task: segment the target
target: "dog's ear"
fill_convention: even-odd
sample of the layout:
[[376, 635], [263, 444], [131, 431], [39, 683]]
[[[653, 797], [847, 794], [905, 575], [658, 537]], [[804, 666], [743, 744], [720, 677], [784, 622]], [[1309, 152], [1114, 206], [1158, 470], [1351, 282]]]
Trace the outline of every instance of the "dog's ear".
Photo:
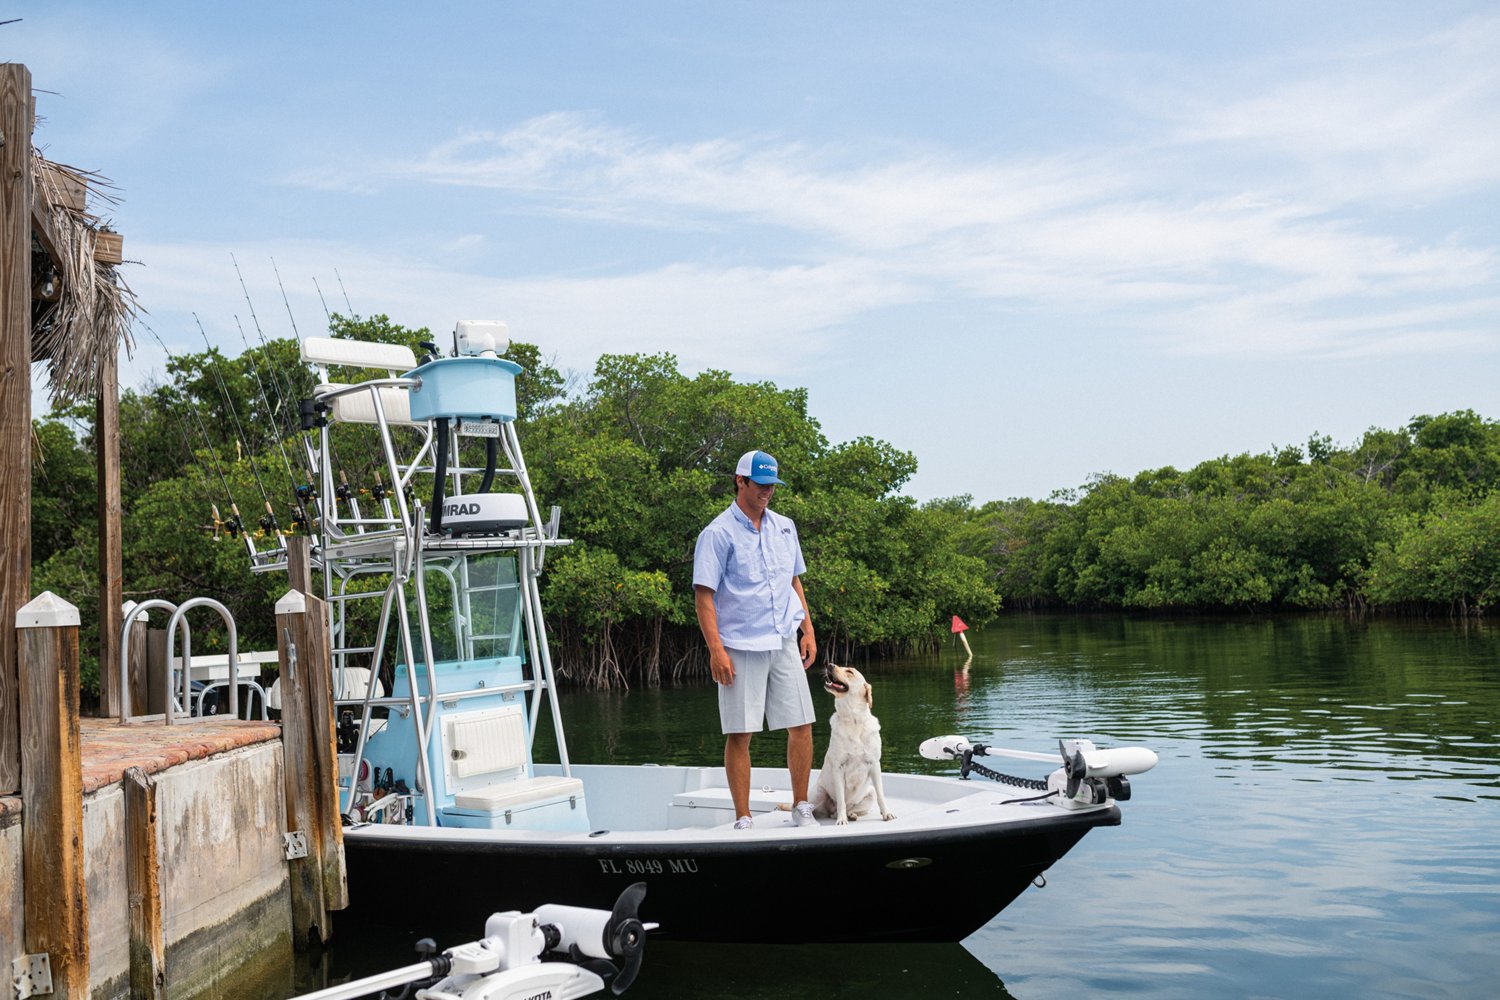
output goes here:
[[873, 700], [872, 689], [867, 680], [864, 689], [864, 699], [868, 709], [873, 710]]

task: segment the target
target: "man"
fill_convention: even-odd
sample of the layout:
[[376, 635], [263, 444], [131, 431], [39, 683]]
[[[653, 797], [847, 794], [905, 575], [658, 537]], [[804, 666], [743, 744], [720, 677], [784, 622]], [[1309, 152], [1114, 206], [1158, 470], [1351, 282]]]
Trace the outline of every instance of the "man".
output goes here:
[[812, 758], [813, 705], [805, 672], [816, 658], [816, 643], [800, 578], [806, 570], [794, 522], [768, 509], [776, 485], [783, 485], [775, 458], [762, 451], [749, 451], [739, 459], [735, 473], [736, 499], [699, 534], [695, 551], [693, 582], [696, 614], [709, 651], [711, 676], [717, 682], [722, 730], [726, 736], [725, 769], [736, 817], [735, 829], [752, 828], [749, 804], [751, 736], [764, 727], [787, 730], [787, 756], [793, 794], [793, 820], [799, 827], [816, 824], [807, 798]]

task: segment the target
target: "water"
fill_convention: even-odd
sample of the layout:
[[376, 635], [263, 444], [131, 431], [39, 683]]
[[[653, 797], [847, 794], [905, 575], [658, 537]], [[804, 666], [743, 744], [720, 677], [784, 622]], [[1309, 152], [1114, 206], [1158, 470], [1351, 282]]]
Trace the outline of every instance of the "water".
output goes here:
[[[1324, 618], [1233, 621], [1008, 616], [971, 640], [975, 657], [965, 670], [958, 646], [932, 657], [861, 665], [874, 684], [888, 770], [943, 771], [915, 753], [922, 738], [954, 732], [1006, 746], [1046, 751], [1059, 736], [1088, 736], [1101, 746], [1144, 743], [1162, 756], [1155, 771], [1136, 777], [1121, 827], [1096, 830], [1006, 911], [959, 946], [710, 946], [651, 941], [633, 1000], [690, 997], [782, 998], [1055, 997], [1480, 997], [1493, 995], [1500, 944], [1500, 629], [1448, 624], [1360, 623]], [[702, 687], [563, 695], [570, 753], [579, 762], [704, 763], [722, 757], [712, 688]], [[313, 981], [303, 969], [302, 989], [406, 963], [408, 954], [340, 940]], [[784, 763], [784, 740], [766, 733], [753, 746], [756, 764]], [[833, 885], [766, 886], [793, 906], [805, 894], [837, 894]], [[827, 695], [815, 690], [821, 718], [830, 711]], [[1004, 770], [1029, 774], [1028, 765], [1007, 761]], [[819, 724], [817, 752], [821, 756], [828, 730]]]

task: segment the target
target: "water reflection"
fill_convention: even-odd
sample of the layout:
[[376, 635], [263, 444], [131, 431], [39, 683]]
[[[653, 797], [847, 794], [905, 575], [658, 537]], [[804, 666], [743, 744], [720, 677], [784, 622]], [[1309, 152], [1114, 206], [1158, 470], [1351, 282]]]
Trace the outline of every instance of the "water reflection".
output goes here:
[[[1039, 998], [1103, 994], [1160, 997], [1329, 995], [1467, 997], [1489, 994], [1500, 923], [1500, 630], [1471, 623], [1362, 622], [1339, 618], [1180, 620], [1016, 615], [971, 636], [975, 656], [967, 665], [957, 646], [929, 657], [859, 665], [872, 680], [888, 770], [950, 773], [916, 753], [921, 739], [955, 731], [985, 742], [1046, 751], [1062, 736], [1084, 736], [1106, 745], [1146, 744], [1162, 755], [1157, 769], [1136, 779], [1121, 827], [1094, 831], [1048, 874], [1048, 888], [1030, 891], [962, 946], [801, 948], [687, 945], [655, 940], [632, 997], [678, 996], [1005, 997]], [[717, 763], [723, 750], [711, 686], [605, 694], [567, 693], [564, 703], [571, 757], [578, 762]], [[335, 958], [360, 975], [407, 961], [409, 942], [364, 955], [358, 943], [338, 942]], [[756, 764], [784, 765], [785, 740], [767, 735], [753, 745]], [[835, 886], [767, 886], [793, 906], [806, 894], [836, 892]], [[1042, 776], [1047, 766], [1008, 763], [1010, 772]], [[545, 729], [536, 742], [541, 760], [555, 751]], [[831, 698], [815, 689], [820, 718], [827, 720]], [[828, 728], [815, 726], [816, 754], [824, 752]]]
[[[708, 947], [652, 939], [648, 944], [641, 974], [626, 995], [633, 1000], [678, 1000], [701, 997], [733, 997], [737, 1000], [785, 1000], [789, 995], [839, 1000], [874, 997], [959, 997], [980, 1000], [1014, 1000], [999, 977], [961, 945], [737, 946]], [[348, 981], [388, 967], [399, 967], [413, 960], [414, 952], [369, 946], [372, 942], [358, 942], [334, 948], [325, 958], [303, 958], [299, 987], [308, 991]]]

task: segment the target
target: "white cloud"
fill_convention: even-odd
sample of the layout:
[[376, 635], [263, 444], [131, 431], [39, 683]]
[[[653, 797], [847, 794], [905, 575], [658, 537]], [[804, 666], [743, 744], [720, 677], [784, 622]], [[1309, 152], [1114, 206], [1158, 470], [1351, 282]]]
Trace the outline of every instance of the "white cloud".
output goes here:
[[[555, 111], [499, 129], [468, 130], [408, 161], [311, 164], [294, 180], [334, 192], [383, 192], [396, 252], [300, 239], [246, 247], [163, 245], [140, 248], [153, 267], [136, 283], [146, 301], [211, 302], [216, 316], [243, 310], [226, 261], [237, 250], [263, 317], [281, 295], [250, 262], [275, 255], [303, 316], [322, 317], [308, 277], [340, 268], [358, 308], [443, 332], [459, 314], [505, 317], [519, 336], [559, 351], [568, 364], [588, 365], [600, 350], [672, 350], [687, 364], [780, 376], [852, 349], [863, 320], [888, 307], [958, 302], [1025, 311], [1054, 329], [1127, 331], [1158, 351], [1247, 357], [1354, 357], [1426, 352], [1496, 351], [1497, 249], [1483, 232], [1460, 237], [1436, 214], [1357, 215], [1361, 200], [1407, 208], [1414, 199], [1491, 197], [1500, 173], [1500, 72], [1491, 56], [1500, 41], [1500, 18], [1479, 18], [1424, 37], [1207, 68], [1173, 65], [1158, 57], [1135, 64], [1114, 92], [1097, 89], [1141, 135], [1140, 143], [978, 156], [958, 148], [821, 146], [753, 133], [668, 141], [595, 115]], [[604, 261], [581, 248], [575, 272], [493, 277], [484, 272], [494, 247], [472, 231], [472, 218], [489, 212], [589, 221], [632, 247]], [[424, 215], [400, 236], [399, 205], [432, 186], [467, 192], [473, 207], [451, 230]], [[1072, 66], [1079, 75], [1110, 73], [1107, 61]], [[460, 266], [436, 265], [434, 251]], [[630, 241], [648, 231], [650, 248]]]

